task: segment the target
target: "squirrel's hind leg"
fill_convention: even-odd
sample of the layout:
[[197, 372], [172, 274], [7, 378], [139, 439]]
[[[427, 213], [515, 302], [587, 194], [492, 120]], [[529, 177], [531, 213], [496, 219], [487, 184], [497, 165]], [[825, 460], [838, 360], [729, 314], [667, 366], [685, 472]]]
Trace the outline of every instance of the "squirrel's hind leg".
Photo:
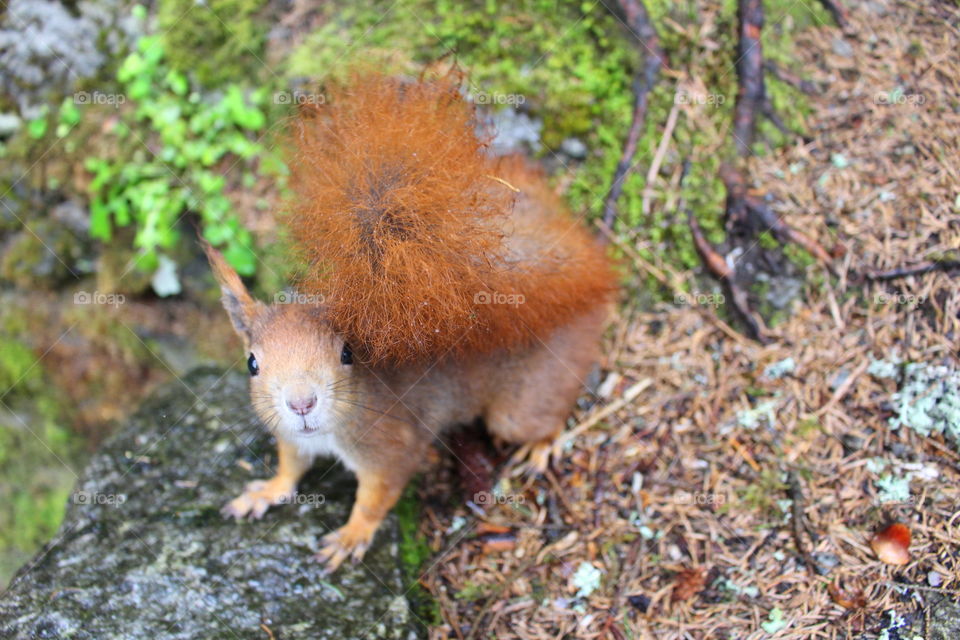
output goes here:
[[565, 422], [579, 395], [587, 388], [585, 382], [591, 368], [599, 355], [599, 341], [606, 315], [605, 308], [596, 308], [576, 318], [568, 324], [558, 329], [544, 342], [540, 342], [525, 352], [513, 355], [499, 366], [492, 376], [499, 381], [497, 390], [484, 415], [490, 433], [521, 446], [512, 459], [515, 471], [536, 474], [544, 472], [549, 465], [551, 456], [556, 457], [560, 454], [558, 439], [564, 428]]
[[504, 385], [504, 390], [488, 408], [484, 417], [488, 431], [492, 434], [509, 442], [521, 445], [511, 458], [510, 465], [514, 475], [524, 474], [539, 475], [546, 471], [552, 458], [559, 455], [559, 450], [555, 450], [555, 445], [564, 429], [565, 420], [580, 391], [581, 385], [576, 376], [568, 372], [559, 376], [556, 372], [539, 375], [528, 370], [524, 375], [525, 380]]

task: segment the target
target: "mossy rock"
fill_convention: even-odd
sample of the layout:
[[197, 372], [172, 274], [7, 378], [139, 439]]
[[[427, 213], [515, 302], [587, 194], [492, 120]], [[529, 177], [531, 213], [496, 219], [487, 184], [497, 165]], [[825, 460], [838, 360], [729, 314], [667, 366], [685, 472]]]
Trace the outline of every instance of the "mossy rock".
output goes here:
[[312, 558], [323, 535], [346, 521], [353, 499], [355, 480], [336, 462], [321, 459], [300, 485], [301, 495], [325, 498], [270, 509], [261, 521], [240, 522], [224, 519], [218, 509], [248, 482], [270, 474], [265, 461], [273, 459], [269, 439], [250, 410], [245, 378], [239, 374], [204, 368], [158, 391], [92, 458], [69, 501], [65, 519], [54, 540], [20, 571], [0, 600], [0, 638], [148, 639], [231, 638], [339, 639], [344, 638], [417, 638], [423, 634], [408, 606], [398, 550], [399, 534], [395, 515], [385, 521], [361, 564], [348, 564], [329, 577]]
[[252, 70], [263, 69], [263, 51], [267, 29], [265, 20], [259, 19], [267, 4], [258, 0], [210, 0], [201, 3], [194, 0], [172, 0], [159, 4], [158, 14], [159, 30], [165, 42], [164, 48], [173, 67], [182, 72], [195, 74], [198, 81], [207, 86], [217, 86], [228, 81], [249, 78]]
[[0, 277], [23, 289], [54, 289], [60, 285], [73, 280], [86, 270], [84, 262], [89, 259], [89, 243], [86, 237], [78, 234], [48, 217], [29, 221], [9, 237], [3, 246], [0, 258]]

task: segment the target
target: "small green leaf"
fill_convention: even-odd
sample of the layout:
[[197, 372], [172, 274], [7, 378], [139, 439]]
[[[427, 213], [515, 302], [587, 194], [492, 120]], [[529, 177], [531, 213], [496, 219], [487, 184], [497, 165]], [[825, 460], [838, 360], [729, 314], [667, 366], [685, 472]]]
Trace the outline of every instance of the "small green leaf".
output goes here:
[[233, 231], [228, 225], [222, 224], [209, 224], [205, 226], [203, 234], [206, 240], [213, 246], [218, 246], [223, 244], [232, 237]]
[[61, 105], [59, 116], [60, 122], [68, 127], [72, 127], [79, 123], [81, 117], [80, 112], [75, 103], [73, 97], [66, 97]]
[[224, 103], [228, 110], [231, 120], [239, 126], [249, 130], [257, 130], [261, 128], [265, 125], [265, 116], [259, 109], [253, 106], [247, 106], [244, 101], [242, 93], [240, 89], [237, 85], [231, 85], [228, 90], [224, 98]]
[[109, 241], [111, 237], [111, 231], [108, 211], [106, 205], [98, 199], [94, 199], [91, 203], [90, 228], [90, 233], [92, 237], [104, 240]]
[[167, 73], [165, 80], [173, 92], [179, 96], [184, 96], [190, 88], [186, 76], [172, 69]]
[[28, 133], [31, 138], [35, 139], [39, 139], [44, 137], [48, 129], [48, 123], [45, 115], [34, 119], [28, 123]]
[[236, 270], [241, 275], [249, 276], [255, 272], [256, 258], [254, 254], [248, 249], [237, 242], [233, 242], [228, 245], [223, 254], [226, 259]]

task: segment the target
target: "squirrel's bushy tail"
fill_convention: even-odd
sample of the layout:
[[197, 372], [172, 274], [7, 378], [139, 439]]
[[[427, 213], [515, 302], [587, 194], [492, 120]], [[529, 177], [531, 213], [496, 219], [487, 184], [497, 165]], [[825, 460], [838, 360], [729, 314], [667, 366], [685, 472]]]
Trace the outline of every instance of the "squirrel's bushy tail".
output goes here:
[[295, 194], [285, 223], [305, 268], [300, 288], [325, 295], [331, 323], [361, 355], [374, 362], [424, 361], [517, 346], [543, 336], [578, 313], [607, 301], [614, 287], [612, 273], [603, 251], [577, 222], [573, 221], [538, 173], [517, 158], [491, 159], [478, 135], [474, 109], [459, 92], [459, 78], [449, 76], [412, 82], [374, 73], [360, 73], [328, 90], [323, 104], [305, 106], [291, 131], [291, 185]]

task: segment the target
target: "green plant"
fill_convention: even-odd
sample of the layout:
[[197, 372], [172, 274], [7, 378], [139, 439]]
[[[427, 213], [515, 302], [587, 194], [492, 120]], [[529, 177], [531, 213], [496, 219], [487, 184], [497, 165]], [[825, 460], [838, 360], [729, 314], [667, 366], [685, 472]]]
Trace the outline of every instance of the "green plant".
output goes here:
[[418, 619], [428, 624], [439, 624], [441, 619], [437, 602], [431, 598], [419, 581], [423, 567], [433, 554], [426, 540], [418, 531], [421, 519], [419, 502], [417, 496], [417, 488], [421, 480], [417, 478], [408, 484], [394, 509], [399, 527], [399, 552], [401, 565], [407, 585], [407, 595]]
[[263, 130], [266, 120], [261, 108], [267, 98], [265, 89], [246, 93], [237, 85], [228, 85], [215, 100], [191, 89], [187, 77], [165, 64], [163, 46], [157, 36], [143, 37], [116, 72], [123, 96], [136, 104], [122, 110], [120, 119], [111, 132], [116, 145], [108, 154], [87, 158], [86, 167], [94, 176], [88, 188], [91, 199], [91, 235], [109, 241], [115, 227], [136, 224], [135, 246], [140, 252], [136, 266], [147, 271], [157, 268], [158, 253], [173, 248], [178, 236], [177, 223], [188, 212], [199, 213], [204, 237], [215, 246], [223, 246], [226, 258], [241, 274], [250, 275], [256, 270], [250, 232], [242, 226], [225, 194], [226, 180], [224, 173], [242, 161], [249, 162], [263, 153], [263, 147], [252, 135]]

